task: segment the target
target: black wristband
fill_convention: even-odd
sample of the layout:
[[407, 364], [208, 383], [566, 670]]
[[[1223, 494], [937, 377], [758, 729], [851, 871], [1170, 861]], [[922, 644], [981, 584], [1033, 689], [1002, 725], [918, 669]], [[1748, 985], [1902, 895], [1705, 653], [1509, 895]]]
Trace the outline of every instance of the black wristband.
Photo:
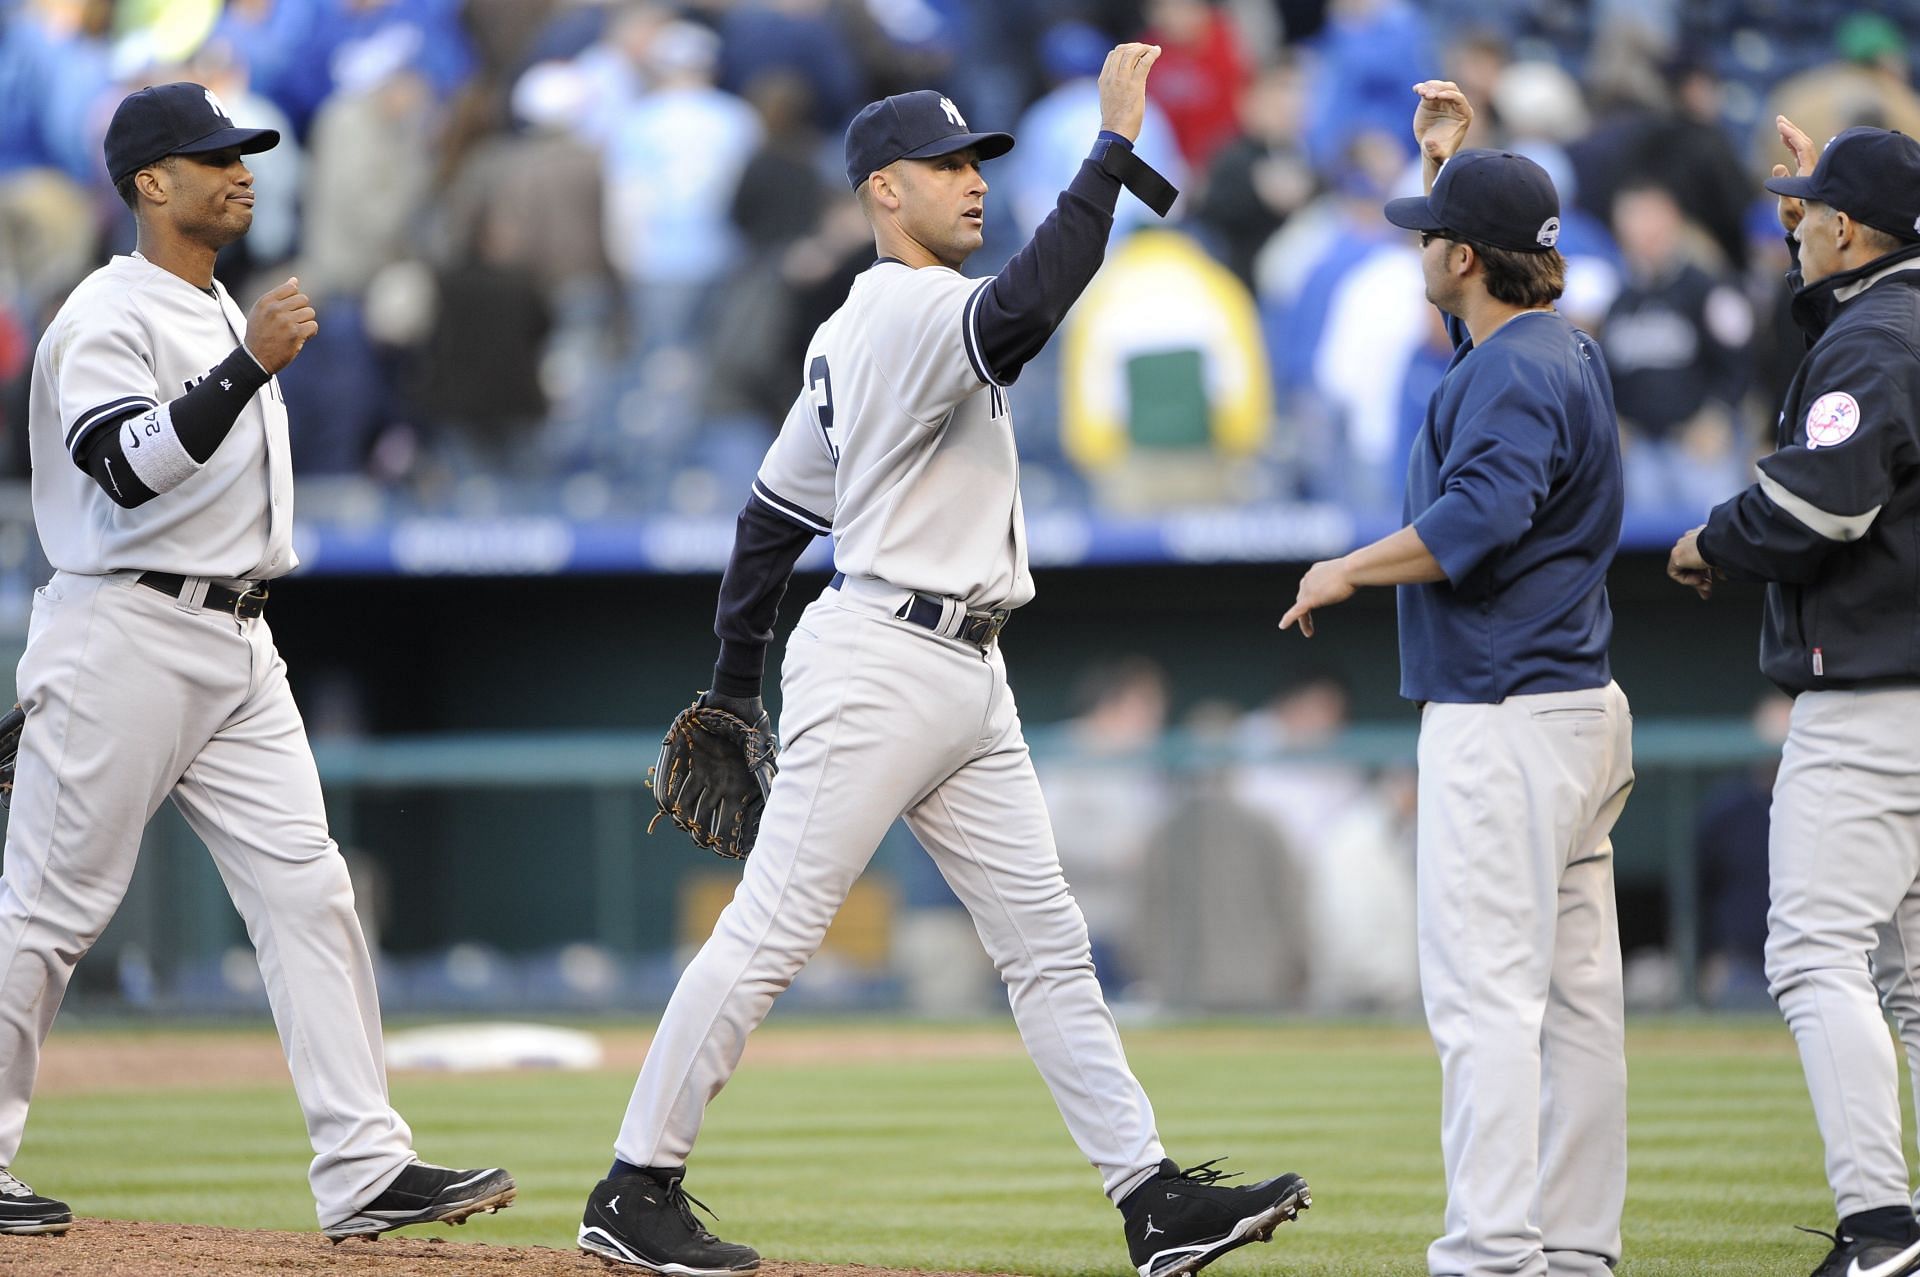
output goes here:
[[1093, 157], [1102, 170], [1117, 180], [1159, 216], [1165, 218], [1179, 195], [1178, 189], [1137, 155], [1132, 148], [1103, 138], [1094, 147]]

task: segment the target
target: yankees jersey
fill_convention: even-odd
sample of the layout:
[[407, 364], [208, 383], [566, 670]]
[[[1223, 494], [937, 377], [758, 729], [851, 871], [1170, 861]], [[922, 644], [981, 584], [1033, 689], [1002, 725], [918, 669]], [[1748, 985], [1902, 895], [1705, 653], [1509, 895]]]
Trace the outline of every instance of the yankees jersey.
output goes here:
[[82, 281], [56, 315], [35, 352], [28, 413], [35, 520], [42, 546], [55, 569], [93, 575], [136, 569], [229, 580], [256, 580], [282, 576], [297, 564], [291, 541], [293, 501], [287, 418], [277, 381], [272, 379], [248, 401], [228, 435], [204, 464], [176, 450], [168, 463], [191, 471], [168, 491], [132, 509], [121, 506], [75, 461], [98, 429], [120, 428], [129, 459], [150, 435], [153, 416], [204, 378], [244, 341], [246, 318], [217, 280], [210, 293], [134, 254], [114, 259]]
[[1163, 215], [1178, 193], [1116, 134], [1104, 133], [1030, 241], [991, 279], [971, 280], [944, 266], [915, 269], [885, 257], [857, 279], [845, 304], [817, 330], [803, 362], [803, 387], [765, 459], [737, 523], [734, 547], [721, 587], [714, 629], [722, 645], [713, 690], [736, 698], [759, 695], [766, 648], [793, 565], [812, 536], [833, 535], [836, 567], [850, 577], [876, 578], [892, 586], [961, 600], [970, 608], [1017, 608], [1033, 598], [1007, 388], [1052, 335], [1099, 268], [1122, 185]]
[[1033, 598], [1018, 480], [1018, 461], [1005, 386], [996, 380], [981, 349], [977, 317], [989, 280], [973, 280], [945, 267], [915, 268], [884, 258], [859, 277], [842, 307], [818, 329], [806, 353], [806, 382], [758, 472], [753, 494], [795, 520], [835, 539], [835, 568], [849, 576], [876, 578], [897, 587], [960, 599], [973, 608], [1016, 608]]

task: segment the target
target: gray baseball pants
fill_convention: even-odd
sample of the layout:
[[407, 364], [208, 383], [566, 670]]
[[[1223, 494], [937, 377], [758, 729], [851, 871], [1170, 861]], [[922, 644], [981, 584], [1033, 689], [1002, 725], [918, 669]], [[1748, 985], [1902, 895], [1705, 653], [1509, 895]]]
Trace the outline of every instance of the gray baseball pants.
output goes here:
[[412, 1158], [410, 1129], [388, 1102], [377, 997], [370, 958], [355, 911], [345, 863], [327, 832], [318, 773], [267, 622], [200, 609], [135, 582], [134, 574], [87, 576], [60, 572], [37, 595], [16, 688], [28, 715], [20, 746], [0, 884], [0, 1167], [11, 1164], [20, 1147], [44, 1042], [76, 965], [113, 918], [133, 873], [143, 829], [169, 796], [209, 849], [252, 941], [315, 1154], [309, 1173], [321, 1225], [339, 1222], [375, 1197]]
[[1887, 1032], [1886, 1011], [1893, 1014], [1915, 1078], [1920, 1080], [1920, 728], [1920, 688], [1804, 692], [1796, 698], [1773, 797], [1769, 854], [1771, 902], [1766, 960], [1770, 988], [1796, 1038], [1826, 1154], [1826, 1168], [1839, 1216], [1910, 1203], [1894, 1047]]
[[1428, 1248], [1433, 1277], [1602, 1277], [1618, 1261], [1626, 1173], [1626, 1083], [1623, 998], [1610, 833], [1632, 786], [1631, 717], [1625, 695], [1612, 683], [1594, 690], [1513, 696], [1497, 704], [1427, 704], [1418, 745], [1417, 898], [1420, 969], [1427, 1018], [1442, 1064], [1442, 1146], [1448, 1189], [1444, 1234]]
[[829, 925], [891, 824], [902, 815], [967, 909], [1007, 988], [1016, 1024], [1075, 1141], [1116, 1201], [1155, 1169], [1163, 1157], [1149, 1100], [1132, 1074], [1094, 972], [1086, 923], [1061, 871], [1050, 825], [997, 644], [987, 652], [893, 617], [906, 593], [850, 583], [847, 591], [830, 589], [806, 609], [789, 639], [783, 670], [782, 755], [752, 855], [733, 899], [678, 982], [640, 1072], [615, 1148], [620, 1159], [639, 1166], [681, 1166], [691, 1151], [707, 1106], [735, 1071], [749, 1036], [822, 942]]

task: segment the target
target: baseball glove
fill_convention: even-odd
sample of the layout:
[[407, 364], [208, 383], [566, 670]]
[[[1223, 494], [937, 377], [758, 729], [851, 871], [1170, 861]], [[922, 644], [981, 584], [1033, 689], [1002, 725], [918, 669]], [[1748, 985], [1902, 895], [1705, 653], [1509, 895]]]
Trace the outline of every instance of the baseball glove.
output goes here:
[[696, 843], [728, 859], [745, 859], [754, 847], [765, 800], [776, 772], [777, 740], [758, 696], [746, 701], [705, 691], [676, 716], [662, 742], [659, 758], [649, 777], [660, 812], [649, 825], [649, 833], [662, 815], [690, 834]]
[[0, 716], [0, 806], [10, 806], [18, 750], [26, 715], [22, 707], [17, 703], [4, 716]]

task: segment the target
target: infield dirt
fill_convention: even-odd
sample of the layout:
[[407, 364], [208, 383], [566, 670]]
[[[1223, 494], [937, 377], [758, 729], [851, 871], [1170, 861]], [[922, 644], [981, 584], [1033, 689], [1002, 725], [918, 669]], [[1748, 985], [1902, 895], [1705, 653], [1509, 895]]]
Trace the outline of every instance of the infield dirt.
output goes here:
[[[0, 1271], [12, 1277], [249, 1277], [261, 1275], [337, 1274], [349, 1277], [609, 1277], [641, 1270], [612, 1265], [578, 1252], [541, 1247], [504, 1247], [402, 1235], [332, 1244], [319, 1235], [82, 1218], [64, 1236], [0, 1237]], [[761, 1277], [897, 1277], [892, 1270], [860, 1266], [830, 1266], [765, 1262], [759, 1270]], [[961, 1275], [917, 1273], [910, 1277], [957, 1277]]]

